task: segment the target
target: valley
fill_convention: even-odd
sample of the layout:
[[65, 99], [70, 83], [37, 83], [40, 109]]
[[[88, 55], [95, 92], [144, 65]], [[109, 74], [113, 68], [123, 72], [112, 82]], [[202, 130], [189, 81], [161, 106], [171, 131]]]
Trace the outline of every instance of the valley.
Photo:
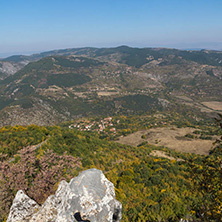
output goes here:
[[0, 222], [6, 221], [9, 210], [17, 191], [21, 189], [39, 204], [43, 204], [47, 197], [56, 191], [61, 180], [69, 181], [81, 171], [92, 168], [102, 170], [106, 176], [115, 186], [116, 197], [123, 205], [123, 221], [168, 221], [177, 222], [182, 220], [199, 221], [219, 221], [221, 217], [221, 173], [222, 115], [222, 52], [210, 50], [182, 50], [159, 48], [135, 48], [122, 46], [114, 48], [82, 48], [58, 50], [25, 56], [13, 56], [0, 60]]
[[[29, 123], [41, 125], [58, 123], [62, 121], [67, 121], [81, 117], [88, 117], [102, 115], [124, 115], [141, 114], [164, 110], [167, 111], [173, 110], [177, 111], [181, 105], [197, 113], [202, 112], [210, 113], [221, 112], [221, 104], [222, 92], [221, 88], [222, 76], [222, 66], [220, 62], [222, 58], [222, 53], [219, 51], [185, 51], [172, 49], [152, 48], [145, 48], [141, 49], [124, 46], [113, 48], [85, 48], [53, 51], [27, 56], [16, 56], [10, 57], [0, 62], [4, 63], [23, 64], [17, 72], [6, 74], [0, 81], [0, 125], [9, 125], [22, 124], [24, 120], [18, 121], [17, 115], [25, 116]], [[50, 117], [46, 114], [50, 110]], [[32, 117], [33, 112], [37, 118]], [[42, 120], [46, 117], [48, 121]]]

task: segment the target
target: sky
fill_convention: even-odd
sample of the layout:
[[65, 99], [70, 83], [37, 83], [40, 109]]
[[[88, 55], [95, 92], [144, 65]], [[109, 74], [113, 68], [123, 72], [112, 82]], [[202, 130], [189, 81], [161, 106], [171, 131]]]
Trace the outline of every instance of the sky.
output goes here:
[[38, 52], [56, 49], [84, 47], [88, 46], [99, 47], [113, 47], [121, 45], [126, 45], [134, 47], [159, 47], [182, 48], [186, 49], [195, 48], [199, 48], [222, 49], [222, 0], [0, 0], [0, 55]]

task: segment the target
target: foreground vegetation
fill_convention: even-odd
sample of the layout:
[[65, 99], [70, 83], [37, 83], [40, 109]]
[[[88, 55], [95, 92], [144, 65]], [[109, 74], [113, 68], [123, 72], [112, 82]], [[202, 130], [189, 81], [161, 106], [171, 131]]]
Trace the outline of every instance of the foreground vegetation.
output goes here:
[[[12, 127], [8, 126], [0, 129], [0, 207], [1, 222], [6, 218], [13, 199], [18, 189], [23, 189], [28, 195], [39, 203], [43, 203], [47, 196], [54, 193], [60, 180], [64, 179], [69, 180], [83, 170], [94, 167], [102, 170], [110, 181], [114, 183], [117, 198], [123, 205], [123, 221], [127, 222], [136, 221], [178, 221], [182, 218], [192, 221], [221, 221], [222, 215], [222, 169], [221, 140], [216, 141], [214, 149], [206, 156], [190, 154], [180, 153], [164, 148], [141, 144], [137, 147], [132, 147], [118, 144], [110, 140], [110, 137], [101, 138], [101, 135], [96, 132], [86, 132], [70, 129], [64, 125], [62, 126], [41, 127], [33, 125], [25, 127], [21, 126], [16, 126]], [[180, 160], [156, 157], [150, 155], [153, 150], [161, 150], [171, 157], [180, 158]], [[217, 135], [222, 132], [217, 131]]]

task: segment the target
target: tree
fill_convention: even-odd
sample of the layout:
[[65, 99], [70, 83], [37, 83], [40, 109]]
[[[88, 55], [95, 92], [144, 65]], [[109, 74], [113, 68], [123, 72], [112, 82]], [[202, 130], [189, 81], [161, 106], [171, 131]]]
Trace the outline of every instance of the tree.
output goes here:
[[[197, 217], [202, 221], [222, 221], [222, 136], [214, 142], [214, 148], [210, 151], [209, 155], [205, 157], [201, 163], [196, 163], [192, 162], [190, 166], [191, 166], [191, 170], [192, 178], [194, 182], [194, 188], [197, 192], [198, 190], [203, 194], [194, 208]], [[222, 130], [222, 115], [219, 114], [219, 116], [216, 120]]]

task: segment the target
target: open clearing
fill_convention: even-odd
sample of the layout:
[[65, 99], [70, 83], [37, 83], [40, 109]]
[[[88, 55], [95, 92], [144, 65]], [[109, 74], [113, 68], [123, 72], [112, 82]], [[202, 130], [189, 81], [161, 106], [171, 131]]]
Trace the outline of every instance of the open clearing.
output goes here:
[[[207, 155], [212, 146], [212, 143], [215, 141], [216, 137], [211, 140], [193, 139], [185, 137], [186, 134], [191, 133], [195, 130], [198, 130], [194, 128], [185, 128], [169, 127], [165, 127], [163, 128], [155, 128], [147, 130], [138, 131], [132, 134], [128, 135], [124, 137], [119, 137], [117, 141], [117, 142], [133, 146], [137, 146], [143, 142], [147, 140], [149, 144], [154, 145], [167, 147], [171, 149], [173, 149], [180, 152], [185, 152], [198, 154]], [[145, 135], [145, 139], [140, 138], [143, 135]]]
[[198, 108], [202, 111], [201, 112], [211, 113], [213, 112], [222, 113], [222, 102], [220, 101], [211, 101], [201, 102], [195, 101], [188, 97], [184, 95], [174, 95], [179, 101], [180, 103], [191, 106]]
[[172, 157], [167, 154], [166, 152], [158, 150], [154, 150], [148, 155], [156, 157], [162, 157], [170, 160], [181, 161], [185, 161], [183, 159], [177, 158]]
[[221, 111], [222, 111], [222, 102], [214, 101], [210, 101], [212, 102], [202, 102], [202, 104], [212, 109], [218, 111], [216, 110]]
[[120, 93], [118, 92], [97, 92], [98, 96], [110, 96], [117, 95]]

